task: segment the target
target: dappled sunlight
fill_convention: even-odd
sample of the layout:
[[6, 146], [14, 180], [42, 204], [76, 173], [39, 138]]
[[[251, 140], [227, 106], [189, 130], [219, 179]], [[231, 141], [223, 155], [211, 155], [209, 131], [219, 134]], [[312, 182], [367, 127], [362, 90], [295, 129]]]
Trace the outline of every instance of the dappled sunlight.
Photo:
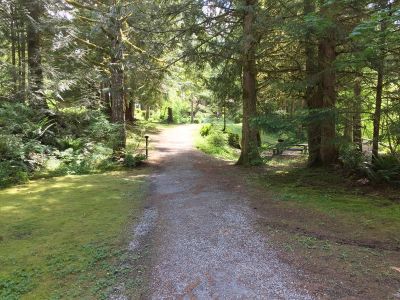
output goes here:
[[[0, 275], [6, 279], [17, 270], [35, 270], [32, 279], [35, 283], [35, 288], [26, 296], [31, 299], [45, 299], [53, 291], [69, 285], [73, 282], [79, 282], [85, 286], [95, 277], [79, 278], [81, 273], [88, 274], [96, 271], [97, 266], [89, 264], [96, 252], [86, 251], [87, 247], [103, 247], [104, 242], [108, 248], [117, 243], [123, 227], [130, 217], [139, 212], [139, 208], [144, 198], [142, 194], [146, 192], [146, 179], [148, 175], [148, 170], [121, 171], [102, 174], [78, 176], [67, 176], [43, 180], [32, 181], [28, 184], [3, 190], [0, 196], [0, 243], [1, 251], [0, 262], [1, 266]], [[57, 277], [53, 272], [55, 267], [57, 271]], [[70, 257], [80, 258], [71, 260]]]
[[0, 212], [11, 212], [18, 209], [18, 207], [16, 206], [2, 206], [4, 207], [0, 207]]

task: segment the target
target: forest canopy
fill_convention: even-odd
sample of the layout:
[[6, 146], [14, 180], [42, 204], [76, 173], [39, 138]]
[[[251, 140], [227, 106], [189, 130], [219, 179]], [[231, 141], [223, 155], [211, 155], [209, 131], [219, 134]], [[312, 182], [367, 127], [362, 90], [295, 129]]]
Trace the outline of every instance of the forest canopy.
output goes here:
[[290, 1], [244, 0], [240, 1], [210, 0], [133, 1], [123, 0], [0, 0], [0, 186], [21, 182], [38, 173], [73, 174], [102, 171], [121, 163], [135, 165], [143, 158], [137, 146], [143, 138], [143, 128], [149, 122], [207, 122], [223, 115], [225, 120], [241, 124], [240, 157], [237, 164], [250, 165], [262, 163], [263, 146], [260, 142], [260, 132], [275, 134], [288, 145], [307, 143], [309, 167], [340, 165], [376, 179], [394, 182], [400, 181], [400, 3], [393, 0], [366, 1], [362, 0], [296, 0]]

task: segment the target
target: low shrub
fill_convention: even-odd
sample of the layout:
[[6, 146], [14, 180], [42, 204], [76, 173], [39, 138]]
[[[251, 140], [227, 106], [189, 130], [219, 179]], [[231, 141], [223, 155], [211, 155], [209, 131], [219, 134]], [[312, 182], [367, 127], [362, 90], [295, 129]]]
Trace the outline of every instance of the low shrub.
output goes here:
[[227, 135], [221, 132], [213, 132], [207, 136], [207, 140], [210, 145], [214, 147], [221, 148], [227, 145]]
[[228, 135], [228, 142], [229, 146], [230, 146], [237, 149], [241, 149], [240, 140], [239, 134], [229, 132]]
[[345, 169], [350, 170], [359, 171], [368, 159], [365, 156], [355, 145], [351, 144], [346, 144], [341, 147], [339, 153], [339, 159]]
[[23, 163], [14, 161], [4, 161], [0, 162], [0, 187], [3, 188], [12, 185], [17, 184], [26, 183], [29, 179], [28, 171], [26, 167]]
[[375, 159], [372, 163], [364, 165], [363, 170], [369, 179], [374, 182], [380, 183], [385, 182], [395, 184], [400, 184], [400, 159], [398, 155], [392, 154], [385, 154], [387, 155], [382, 155]]
[[132, 168], [136, 167], [142, 163], [146, 158], [146, 156], [142, 154], [139, 154], [135, 155], [131, 153], [127, 153], [124, 158], [124, 166], [128, 168]]
[[203, 137], [204, 137], [208, 136], [211, 132], [213, 128], [213, 125], [209, 123], [210, 124], [206, 124], [201, 127], [200, 131], [200, 135]]

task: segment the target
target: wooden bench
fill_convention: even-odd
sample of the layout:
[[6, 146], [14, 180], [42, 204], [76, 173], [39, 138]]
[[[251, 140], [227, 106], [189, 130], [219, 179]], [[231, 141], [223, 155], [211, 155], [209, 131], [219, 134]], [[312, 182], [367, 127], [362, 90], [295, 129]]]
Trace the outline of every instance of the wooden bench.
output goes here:
[[[281, 155], [285, 150], [294, 151], [298, 151], [302, 153], [303, 154], [307, 154], [308, 152], [308, 144], [295, 144], [287, 146], [284, 147], [279, 145], [281, 143], [283, 143], [283, 140], [282, 142], [278, 141], [278, 144], [271, 150], [273, 151], [273, 155]], [[297, 148], [292, 148], [295, 147]]]

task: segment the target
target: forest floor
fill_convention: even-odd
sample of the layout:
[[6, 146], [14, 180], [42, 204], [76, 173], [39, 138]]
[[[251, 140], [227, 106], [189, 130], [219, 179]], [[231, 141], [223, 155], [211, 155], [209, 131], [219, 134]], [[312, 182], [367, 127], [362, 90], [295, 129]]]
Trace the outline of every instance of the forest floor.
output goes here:
[[295, 161], [291, 163], [277, 161], [265, 167], [248, 169], [235, 166], [230, 162], [216, 159], [194, 150], [193, 143], [198, 127], [186, 125], [164, 130], [156, 139], [152, 162], [157, 168], [151, 179], [150, 208], [158, 215], [154, 231], [147, 296], [154, 299], [164, 297], [187, 298], [271, 298], [301, 299], [310, 297], [334, 299], [396, 299], [400, 297], [400, 257], [399, 253], [400, 207], [396, 194], [389, 196], [388, 192], [378, 192], [373, 188], [361, 188], [344, 180], [341, 175], [331, 170], [306, 171]]

